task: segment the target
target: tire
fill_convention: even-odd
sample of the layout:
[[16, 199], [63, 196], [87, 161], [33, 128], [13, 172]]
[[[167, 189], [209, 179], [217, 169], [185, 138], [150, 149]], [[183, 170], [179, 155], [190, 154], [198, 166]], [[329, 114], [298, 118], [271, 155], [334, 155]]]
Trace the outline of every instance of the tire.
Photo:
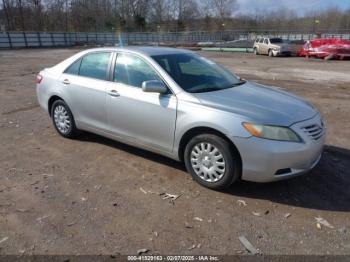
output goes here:
[[53, 104], [51, 108], [51, 116], [53, 123], [54, 126], [57, 132], [62, 136], [66, 138], [71, 138], [75, 137], [78, 131], [76, 127], [73, 115], [70, 109], [66, 103], [62, 100], [56, 100]]
[[255, 55], [259, 55], [259, 53], [256, 47], [255, 49], [254, 47], [253, 51]]
[[[186, 146], [184, 154], [184, 159], [187, 170], [192, 176], [195, 181], [204, 186], [211, 189], [220, 190], [228, 187], [240, 178], [241, 172], [239, 156], [237, 152], [233, 151], [228, 142], [224, 139], [218, 136], [211, 134], [202, 134], [192, 138]], [[216, 160], [212, 157], [217, 156]], [[202, 158], [204, 153], [204, 159]]]
[[268, 56], [270, 57], [274, 57], [274, 55], [272, 50], [271, 48], [268, 52]]

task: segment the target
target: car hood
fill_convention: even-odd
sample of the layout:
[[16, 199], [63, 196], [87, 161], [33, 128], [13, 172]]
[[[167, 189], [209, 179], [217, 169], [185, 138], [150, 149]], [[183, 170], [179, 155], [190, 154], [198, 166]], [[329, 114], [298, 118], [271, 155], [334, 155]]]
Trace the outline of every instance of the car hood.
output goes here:
[[251, 82], [246, 82], [245, 84], [235, 87], [218, 91], [192, 94], [199, 99], [202, 105], [229, 112], [242, 116], [248, 121], [252, 121], [256, 123], [271, 125], [289, 126], [296, 122], [297, 122], [311, 118], [317, 114], [317, 110], [309, 103], [302, 99], [292, 94], [270, 87]]

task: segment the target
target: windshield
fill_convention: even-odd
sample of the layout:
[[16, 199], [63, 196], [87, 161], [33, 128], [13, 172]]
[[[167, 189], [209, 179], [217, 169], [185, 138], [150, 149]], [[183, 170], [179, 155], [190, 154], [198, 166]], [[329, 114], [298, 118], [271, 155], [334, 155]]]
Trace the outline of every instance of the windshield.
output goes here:
[[280, 38], [270, 38], [270, 43], [283, 43], [283, 40]]
[[175, 81], [181, 88], [188, 92], [193, 93], [216, 91], [239, 85], [245, 82], [227, 70], [223, 67], [208, 59], [195, 54], [187, 53], [181, 54], [157, 55], [152, 57]]

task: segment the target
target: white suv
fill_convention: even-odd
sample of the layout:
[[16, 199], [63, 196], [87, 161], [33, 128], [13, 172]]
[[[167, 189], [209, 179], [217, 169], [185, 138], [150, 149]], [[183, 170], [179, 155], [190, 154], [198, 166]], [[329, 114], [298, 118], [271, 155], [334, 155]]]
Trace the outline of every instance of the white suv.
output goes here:
[[280, 56], [278, 55], [290, 56], [291, 54], [291, 47], [288, 41], [286, 41], [280, 38], [274, 38], [258, 37], [254, 43], [253, 50], [256, 55], [261, 54], [269, 55], [271, 57]]

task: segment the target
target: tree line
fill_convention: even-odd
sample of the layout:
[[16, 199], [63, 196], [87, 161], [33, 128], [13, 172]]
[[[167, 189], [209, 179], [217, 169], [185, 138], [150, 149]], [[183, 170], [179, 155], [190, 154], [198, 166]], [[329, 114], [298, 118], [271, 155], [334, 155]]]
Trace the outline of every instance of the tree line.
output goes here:
[[350, 29], [350, 9], [344, 10], [336, 8], [320, 11], [312, 11], [302, 16], [291, 10], [285, 9], [270, 11], [268, 7], [264, 10], [256, 10], [250, 15], [239, 13], [239, 6], [236, 0], [1, 0], [0, 13], [0, 29], [10, 31], [122, 31], [155, 31], [159, 32], [192, 31], [244, 30], [249, 31], [276, 30], [288, 30], [314, 32], [325, 30], [336, 31]]

